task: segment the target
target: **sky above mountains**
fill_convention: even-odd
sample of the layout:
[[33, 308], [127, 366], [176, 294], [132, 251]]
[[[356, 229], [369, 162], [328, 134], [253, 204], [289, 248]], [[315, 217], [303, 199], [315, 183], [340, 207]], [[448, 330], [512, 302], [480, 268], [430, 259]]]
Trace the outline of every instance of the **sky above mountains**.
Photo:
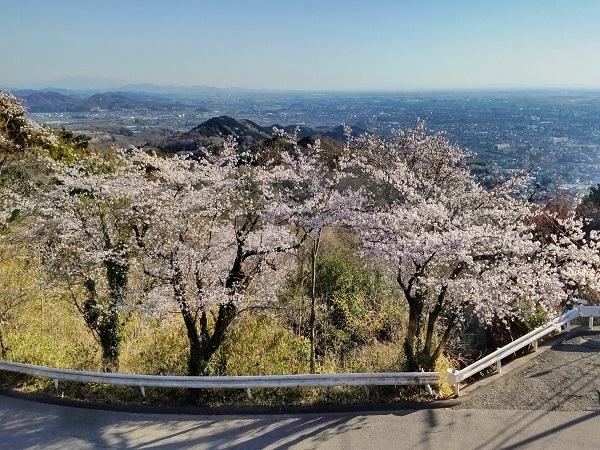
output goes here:
[[132, 83], [147, 83], [184, 86], [198, 85], [260, 89], [343, 90], [403, 90], [553, 87], [600, 88], [600, 0], [507, 0], [490, 2], [479, 0], [380, 0], [367, 2], [363, 0], [224, 0], [220, 1], [196, 0], [106, 0], [91, 2], [78, 0], [22, 1], [0, 0], [0, 87], [45, 87], [71, 76], [71, 83], [105, 84], [107, 88]]

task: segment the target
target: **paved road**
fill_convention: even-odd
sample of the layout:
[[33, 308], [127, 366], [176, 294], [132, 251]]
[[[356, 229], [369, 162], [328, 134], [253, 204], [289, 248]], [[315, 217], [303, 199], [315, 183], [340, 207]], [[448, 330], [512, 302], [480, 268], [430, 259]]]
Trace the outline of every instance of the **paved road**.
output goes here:
[[454, 409], [440, 409], [370, 413], [245, 416], [154, 415], [81, 409], [55, 405], [42, 404], [8, 397], [0, 396], [0, 449], [93, 449], [97, 448], [174, 449], [374, 449], [494, 449], [498, 448], [511, 449], [596, 449], [600, 447], [600, 411], [513, 411]]
[[[505, 376], [498, 378], [491, 387], [477, 388], [465, 396], [465, 400], [460, 407], [470, 409], [550, 410], [557, 411], [594, 411], [600, 409], [600, 333], [585, 330], [563, 342], [558, 343], [546, 351], [529, 355], [530, 359], [524, 365], [516, 364], [515, 370], [511, 370], [511, 364], [506, 366]], [[527, 360], [526, 357], [513, 362], [519, 364], [521, 359]]]

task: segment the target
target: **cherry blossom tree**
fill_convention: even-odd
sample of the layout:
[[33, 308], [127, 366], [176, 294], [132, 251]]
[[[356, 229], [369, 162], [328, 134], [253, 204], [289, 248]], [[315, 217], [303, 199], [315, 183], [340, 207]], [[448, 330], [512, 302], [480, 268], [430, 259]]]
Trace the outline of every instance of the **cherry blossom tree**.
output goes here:
[[540, 208], [536, 215], [530, 219], [534, 227], [534, 236], [541, 246], [540, 255], [556, 269], [556, 273], [563, 284], [570, 299], [578, 299], [588, 302], [597, 303], [600, 299], [600, 232], [588, 228], [588, 219], [577, 216], [574, 209], [567, 211], [554, 211], [547, 208]]
[[[304, 240], [311, 239], [314, 245], [313, 263], [316, 259], [321, 232], [325, 227], [338, 226], [353, 208], [360, 204], [358, 196], [351, 197], [338, 189], [344, 175], [328, 163], [318, 142], [307, 149], [300, 149], [295, 138], [275, 129], [276, 139], [285, 141], [281, 152], [260, 154], [241, 152], [233, 141], [227, 141], [220, 153], [197, 161], [181, 158], [161, 158], [138, 151], [131, 159], [138, 169], [138, 196], [131, 196], [133, 229], [138, 246], [146, 256], [144, 267], [146, 274], [171, 290], [184, 320], [190, 345], [189, 374], [203, 374], [211, 357], [221, 344], [233, 319], [249, 302], [256, 303], [258, 288], [262, 302], [275, 299], [277, 283], [284, 277], [273, 273], [274, 268], [289, 263], [289, 253], [295, 251]], [[129, 181], [136, 183], [130, 174]], [[314, 325], [314, 300], [312, 318]]]
[[199, 161], [178, 157], [164, 158], [138, 151], [123, 155], [129, 164], [126, 182], [130, 226], [137, 248], [143, 253], [142, 264], [145, 275], [155, 281], [155, 287], [148, 299], [155, 313], [168, 307], [165, 296], [173, 298], [183, 319], [190, 347], [187, 372], [191, 375], [205, 374], [211, 357], [222, 343], [232, 322], [240, 311], [260, 295], [262, 303], [274, 298], [277, 278], [268, 276], [277, 266], [286, 263], [285, 253], [295, 249], [303, 238], [296, 235], [276, 207], [282, 194], [275, 186], [282, 178], [282, 169], [251, 164], [253, 156], [238, 151], [234, 142], [228, 140], [221, 152]]
[[[267, 276], [279, 265], [287, 263], [286, 253], [295, 250], [305, 237], [296, 232], [284, 215], [292, 210], [279, 208], [279, 204], [291, 191], [284, 187], [291, 173], [284, 165], [267, 162], [261, 165], [252, 164], [254, 156], [239, 151], [233, 141], [227, 141], [220, 153], [198, 161], [179, 157], [165, 158], [135, 150], [118, 150], [109, 160], [95, 154], [69, 165], [50, 161], [56, 174], [57, 185], [38, 205], [36, 213], [43, 218], [37, 230], [46, 234], [46, 261], [51, 264], [71, 282], [73, 298], [87, 324], [97, 337], [102, 347], [105, 361], [117, 365], [124, 311], [132, 307], [128, 285], [132, 265], [137, 265], [151, 283], [148, 299], [137, 299], [155, 312], [165, 311], [172, 303], [165, 300], [173, 298], [184, 321], [190, 346], [188, 368], [191, 375], [204, 374], [211, 357], [223, 341], [230, 325], [251, 294], [265, 301], [275, 298], [276, 277]], [[76, 285], [83, 286], [86, 294], [82, 301]]]
[[47, 268], [66, 283], [74, 303], [101, 346], [106, 371], [117, 369], [122, 337], [121, 333], [124, 322], [124, 312], [128, 299], [128, 286], [134, 241], [130, 226], [128, 168], [125, 160], [119, 154], [110, 160], [97, 154], [67, 166], [49, 159], [48, 164], [55, 173], [56, 186], [39, 199], [32, 211], [41, 219], [30, 235], [36, 240], [41, 242]]
[[545, 258], [540, 242], [533, 239], [532, 229], [525, 219], [532, 214], [532, 205], [517, 199], [522, 184], [518, 178], [507, 180], [491, 189], [484, 189], [469, 172], [464, 162], [467, 153], [451, 143], [441, 134], [426, 134], [425, 123], [421, 122], [415, 128], [404, 131], [395, 131], [390, 139], [366, 136], [351, 140], [350, 145], [354, 149], [356, 167], [368, 175], [372, 198], [367, 212], [356, 218], [356, 226], [362, 235], [365, 251], [379, 255], [394, 274], [408, 304], [409, 318], [405, 341], [408, 368], [414, 370], [419, 368], [432, 369], [454, 329], [470, 314], [489, 324], [496, 321], [507, 323], [513, 317], [524, 314], [527, 305], [536, 305], [555, 312], [568, 295], [559, 276], [558, 261]]

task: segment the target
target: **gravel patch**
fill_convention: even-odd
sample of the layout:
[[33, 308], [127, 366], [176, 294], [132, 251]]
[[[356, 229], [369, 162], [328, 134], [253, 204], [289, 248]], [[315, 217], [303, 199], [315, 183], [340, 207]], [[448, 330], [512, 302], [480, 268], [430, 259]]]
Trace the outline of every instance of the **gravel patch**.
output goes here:
[[502, 379], [496, 384], [489, 387], [481, 388], [481, 392], [473, 391], [466, 400], [454, 408], [459, 409], [531, 410], [572, 411], [593, 411], [600, 410], [600, 333], [590, 331], [582, 333], [552, 348], [533, 359], [525, 369]]

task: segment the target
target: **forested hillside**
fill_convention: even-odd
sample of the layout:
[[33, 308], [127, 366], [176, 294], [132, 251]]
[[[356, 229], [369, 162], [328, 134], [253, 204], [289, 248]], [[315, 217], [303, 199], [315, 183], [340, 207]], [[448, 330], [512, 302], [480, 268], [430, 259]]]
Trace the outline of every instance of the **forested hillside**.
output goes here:
[[[0, 187], [1, 191], [0, 278], [0, 344], [2, 359], [68, 368], [157, 374], [238, 375], [357, 371], [439, 370], [445, 366], [460, 366], [565, 310], [570, 303], [600, 301], [600, 250], [598, 185], [582, 203], [561, 196], [545, 206], [529, 202], [536, 182], [523, 172], [482, 186], [465, 163], [468, 153], [448, 141], [442, 134], [428, 132], [424, 123], [385, 138], [344, 130], [344, 144], [334, 147], [319, 139], [303, 139], [293, 132], [275, 129], [274, 135], [256, 145], [240, 148], [236, 139], [222, 138], [217, 151], [198, 151], [197, 158], [161, 155], [135, 148], [98, 151], [89, 147], [85, 138], [39, 126], [29, 120], [22, 105], [10, 93], [0, 92]], [[329, 401], [331, 394], [302, 389], [294, 394], [266, 392], [254, 401]], [[48, 389], [41, 381], [10, 379], [11, 384]], [[235, 401], [219, 393], [197, 400], [212, 403]], [[415, 391], [393, 391], [387, 397], [414, 395]], [[82, 396], [100, 395], [92, 388]]]

